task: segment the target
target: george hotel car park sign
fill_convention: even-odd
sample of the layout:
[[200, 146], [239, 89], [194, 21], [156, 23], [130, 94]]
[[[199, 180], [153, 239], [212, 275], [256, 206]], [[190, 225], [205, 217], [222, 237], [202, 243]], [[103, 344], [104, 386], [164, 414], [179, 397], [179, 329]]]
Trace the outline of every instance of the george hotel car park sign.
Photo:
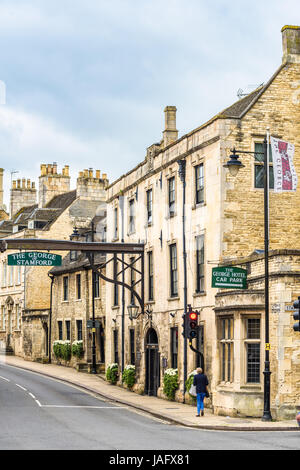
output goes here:
[[234, 288], [247, 289], [247, 272], [245, 269], [233, 267], [217, 267], [212, 269], [212, 287], [223, 288]]
[[62, 262], [62, 257], [59, 255], [46, 252], [22, 252], [18, 253], [10, 254], [7, 257], [8, 262], [7, 264], [11, 266], [48, 266], [46, 267], [53, 266], [60, 266]]

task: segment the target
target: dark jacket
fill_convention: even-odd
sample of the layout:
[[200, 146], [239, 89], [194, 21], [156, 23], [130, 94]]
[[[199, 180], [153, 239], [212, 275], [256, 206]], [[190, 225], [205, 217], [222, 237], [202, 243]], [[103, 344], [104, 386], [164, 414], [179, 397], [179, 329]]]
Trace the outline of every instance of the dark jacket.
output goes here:
[[197, 386], [196, 387], [196, 392], [199, 393], [204, 393], [206, 392], [206, 388], [208, 384], [208, 380], [206, 375], [202, 373], [194, 375], [193, 385]]

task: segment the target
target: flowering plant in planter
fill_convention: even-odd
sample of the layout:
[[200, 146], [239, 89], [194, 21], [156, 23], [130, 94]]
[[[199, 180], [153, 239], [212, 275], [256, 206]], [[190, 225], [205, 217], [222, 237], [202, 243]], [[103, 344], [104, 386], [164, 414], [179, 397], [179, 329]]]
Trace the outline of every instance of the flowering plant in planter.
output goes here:
[[116, 384], [118, 377], [118, 364], [116, 363], [111, 363], [113, 364], [109, 364], [106, 371], [106, 379], [112, 384]]
[[56, 357], [56, 358], [60, 358], [66, 360], [64, 361], [69, 361], [71, 357], [71, 345], [69, 340], [57, 340], [53, 342], [53, 351]]
[[127, 365], [124, 370], [122, 376], [122, 381], [129, 387], [127, 388], [132, 388], [135, 382], [135, 366], [133, 365]]
[[77, 357], [79, 359], [83, 356], [84, 352], [83, 345], [83, 340], [77, 340], [72, 343], [72, 355]]
[[175, 393], [178, 388], [178, 369], [177, 369], [170, 368], [165, 371], [163, 381], [163, 392], [167, 397], [170, 401], [175, 399]]

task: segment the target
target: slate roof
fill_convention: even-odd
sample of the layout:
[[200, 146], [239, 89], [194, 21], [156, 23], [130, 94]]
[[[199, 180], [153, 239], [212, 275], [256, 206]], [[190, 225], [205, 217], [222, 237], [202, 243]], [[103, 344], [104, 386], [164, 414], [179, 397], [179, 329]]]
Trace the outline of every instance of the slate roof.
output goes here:
[[58, 208], [64, 210], [76, 199], [76, 190], [74, 190], [55, 196], [47, 203], [45, 207], [48, 208]]
[[[53, 267], [49, 272], [55, 276], [57, 276], [71, 272], [73, 272], [85, 269], [90, 269], [90, 263], [87, 257], [86, 253], [80, 253], [76, 261], [70, 261], [70, 252], [62, 260], [62, 265]], [[94, 263], [96, 266], [104, 263], [106, 259], [106, 255], [102, 253], [94, 253]]]
[[8, 233], [12, 233], [13, 223], [13, 221], [11, 220], [3, 220], [1, 221], [0, 222], [0, 234], [1, 232]]
[[101, 201], [90, 200], [78, 199], [72, 206], [70, 209], [70, 217], [77, 217], [88, 218], [92, 219], [95, 215], [95, 214], [101, 216], [106, 216], [106, 203]]
[[256, 89], [227, 108], [220, 113], [219, 117], [230, 118], [241, 118], [243, 114], [247, 109], [248, 108], [252, 106], [262, 91], [264, 87], [262, 84], [261, 86]]
[[256, 89], [245, 97], [234, 103], [230, 106], [217, 115], [216, 117], [225, 118], [242, 118], [252, 106], [256, 103], [259, 98], [267, 89], [280, 72], [287, 64], [282, 63], [265, 85], [264, 83]]

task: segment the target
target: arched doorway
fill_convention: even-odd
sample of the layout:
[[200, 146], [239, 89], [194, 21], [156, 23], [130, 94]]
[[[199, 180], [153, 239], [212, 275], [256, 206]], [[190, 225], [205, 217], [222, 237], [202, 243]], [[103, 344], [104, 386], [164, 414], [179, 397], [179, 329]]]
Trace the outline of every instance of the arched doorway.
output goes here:
[[150, 328], [147, 333], [146, 337], [145, 352], [146, 350], [145, 358], [146, 362], [145, 367], [146, 372], [145, 383], [145, 392], [147, 395], [156, 396], [157, 394], [157, 390], [160, 385], [160, 356], [158, 343], [158, 339], [156, 331], [152, 328]]

